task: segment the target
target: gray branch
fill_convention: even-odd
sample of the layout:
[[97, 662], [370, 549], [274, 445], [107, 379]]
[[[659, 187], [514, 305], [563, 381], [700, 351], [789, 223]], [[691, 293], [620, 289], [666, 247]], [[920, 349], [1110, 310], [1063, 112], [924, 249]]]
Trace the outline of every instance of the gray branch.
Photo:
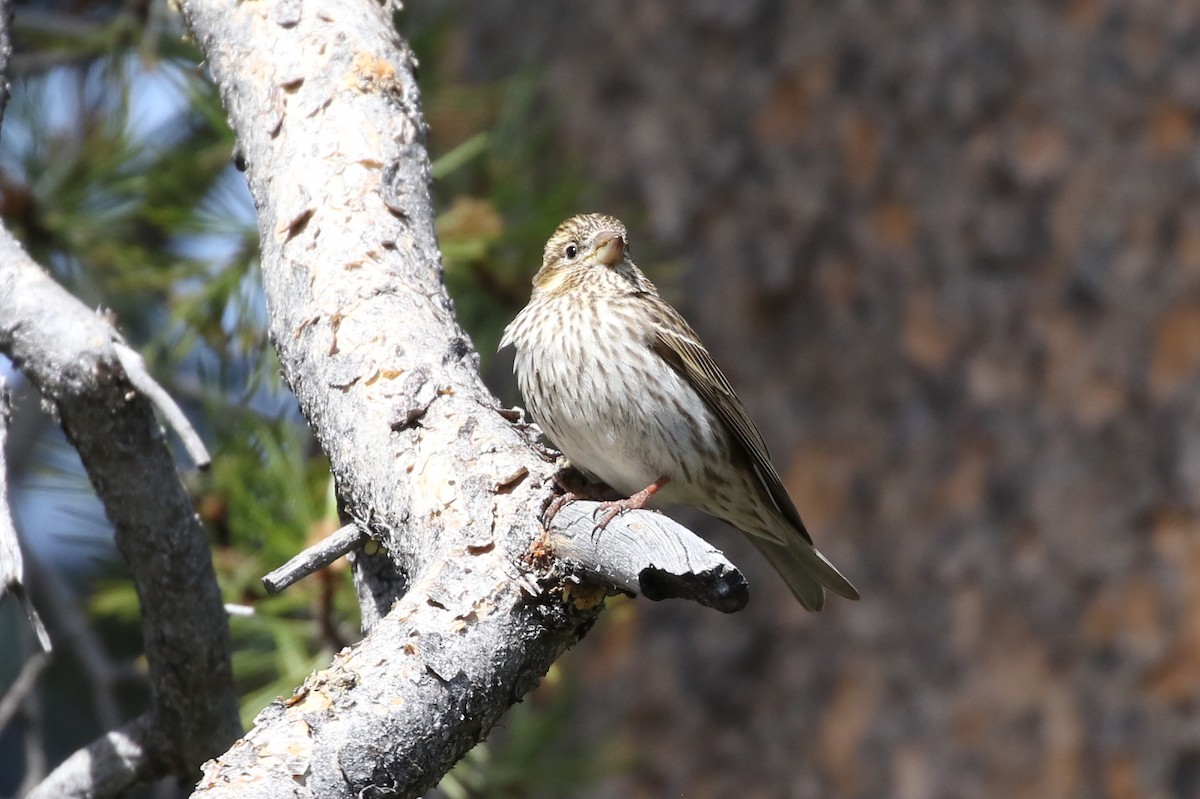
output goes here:
[[341, 527], [322, 540], [292, 558], [288, 562], [264, 576], [262, 580], [264, 586], [269, 594], [275, 595], [301, 579], [327, 566], [336, 560], [363, 545], [370, 538], [357, 524], [353, 523]]
[[[146, 761], [130, 771], [138, 775], [174, 772], [188, 778], [200, 763], [228, 747], [241, 731], [233, 688], [227, 623], [204, 532], [179, 477], [149, 402], [128, 380], [116, 350], [121, 338], [104, 317], [89, 310], [34, 264], [8, 232], [0, 228], [0, 348], [34, 382], [58, 416], [69, 440], [76, 448], [114, 529], [116, 544], [132, 571], [141, 606], [143, 632], [154, 706], [143, 726], [149, 732], [140, 751]], [[47, 778], [51, 785], [106, 784], [102, 766], [116, 762], [110, 758], [71, 758]], [[67, 774], [82, 763], [92, 771], [74, 776]], [[91, 745], [107, 752], [105, 738]], [[41, 795], [71, 796], [53, 791]]]
[[11, 27], [13, 12], [13, 4], [7, 0], [0, 0], [0, 121], [2, 121], [10, 96], [9, 66], [12, 59]]
[[211, 458], [202, 440], [182, 410], [166, 390], [150, 375], [140, 354], [131, 348], [120, 342], [113, 342], [113, 350], [125, 372], [126, 378], [157, 407], [167, 423], [180, 437], [182, 444], [197, 468], [204, 469], [210, 465]]
[[[575, 581], [548, 552], [540, 515], [552, 492], [554, 467], [541, 456], [530, 430], [513, 425], [479, 378], [477, 356], [457, 323], [443, 285], [429, 193], [429, 166], [411, 53], [393, 29], [390, 7], [371, 0], [311, 0], [305, 3], [252, 4], [226, 0], [184, 0], [183, 9], [229, 113], [259, 215], [264, 283], [272, 334], [284, 375], [327, 455], [348, 515], [389, 553], [391, 570], [375, 568], [381, 559], [364, 551], [353, 554], [354, 572], [370, 634], [309, 680], [292, 700], [267, 707], [243, 742], [207, 766], [196, 795], [253, 797], [296, 796], [420, 795], [485, 734], [503, 711], [531, 688], [559, 654], [583, 635], [599, 610], [563, 600]], [[612, 572], [641, 574], [656, 563], [651, 553]], [[620, 528], [638, 517], [632, 513], [613, 524]]]
[[22, 603], [28, 619], [43, 652], [51, 651], [51, 642], [44, 625], [27, 592], [25, 584], [25, 569], [18, 537], [9, 506], [7, 492], [8, 478], [6, 462], [6, 451], [7, 435], [11, 413], [10, 399], [6, 381], [0, 375], [0, 601], [9, 592]]
[[37, 678], [49, 663], [49, 652], [43, 651], [36, 653], [26, 660], [16, 678], [11, 684], [0, 700], [0, 731], [5, 728], [36, 684]]
[[718, 550], [666, 516], [648, 511], [633, 511], [618, 516], [603, 530], [595, 530], [595, 519], [603, 504], [591, 501], [576, 501], [563, 506], [555, 516], [549, 539], [551, 554], [568, 565], [568, 569], [603, 585], [611, 585], [632, 594], [641, 594], [650, 599], [685, 598], [725, 612], [736, 612], [744, 607], [749, 598], [748, 585], [739, 570]]
[[161, 721], [149, 713], [120, 728], [107, 733], [73, 754], [52, 772], [27, 795], [27, 799], [57, 799], [61, 797], [98, 797], [119, 795], [137, 783], [152, 780], [169, 772], [163, 758], [162, 744], [156, 739], [163, 729]]

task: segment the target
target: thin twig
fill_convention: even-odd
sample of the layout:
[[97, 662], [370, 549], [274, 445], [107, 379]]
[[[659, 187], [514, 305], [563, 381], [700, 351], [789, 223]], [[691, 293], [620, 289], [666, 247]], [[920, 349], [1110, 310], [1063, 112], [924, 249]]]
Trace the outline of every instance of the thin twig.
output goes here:
[[30, 624], [44, 652], [50, 652], [52, 647], [47, 631], [24, 586], [24, 566], [18, 538], [7, 500], [7, 472], [5, 456], [5, 448], [11, 408], [6, 380], [0, 375], [0, 600], [9, 591], [21, 601]]
[[130, 667], [114, 663], [95, 629], [90, 625], [69, 586], [60, 574], [41, 562], [36, 553], [31, 552], [25, 564], [30, 584], [39, 604], [45, 612], [53, 629], [60, 651], [70, 654], [79, 664], [87, 684], [87, 694], [91, 699], [96, 716], [103, 728], [112, 729], [120, 724], [122, 717], [116, 698], [122, 683], [144, 682], [144, 675]]
[[45, 709], [37, 694], [26, 694], [22, 706], [22, 719], [25, 736], [24, 777], [13, 795], [25, 797], [43, 780], [48, 772], [47, 755], [41, 742], [45, 733]]
[[38, 652], [29, 658], [23, 665], [21, 670], [8, 690], [0, 700], [0, 730], [4, 729], [17, 711], [25, 697], [34, 686], [39, 675], [49, 663], [50, 659], [46, 652]]
[[151, 401], [160, 412], [169, 426], [178, 434], [188, 454], [199, 469], [206, 469], [211, 463], [211, 457], [198, 434], [182, 410], [166, 390], [150, 375], [140, 354], [121, 342], [114, 342], [113, 349], [132, 384]]
[[269, 594], [275, 595], [301, 579], [329, 565], [339, 558], [363, 545], [369, 538], [368, 534], [361, 530], [354, 522], [340, 528], [322, 540], [298, 554], [283, 565], [272, 571], [262, 578], [262, 582]]

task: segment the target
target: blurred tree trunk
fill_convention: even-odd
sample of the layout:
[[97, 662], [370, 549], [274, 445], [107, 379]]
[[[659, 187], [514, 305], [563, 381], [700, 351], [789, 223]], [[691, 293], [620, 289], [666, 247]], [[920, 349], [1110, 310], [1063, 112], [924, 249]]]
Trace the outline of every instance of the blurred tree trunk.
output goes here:
[[1200, 192], [1196, 166], [1200, 79], [1200, 8], [1196, 4], [1014, 3], [574, 3], [549, 9], [525, 0], [479, 8], [465, 51], [478, 71], [508, 68], [524, 54], [547, 72], [545, 88], [592, 175], [614, 187], [605, 201], [645, 207], [645, 221], [631, 225], [640, 263], [659, 255], [685, 259], [680, 302], [761, 423], [816, 541], [862, 590], [865, 600], [807, 617], [733, 537], [719, 539], [750, 572], [753, 598], [748, 612], [727, 620], [679, 607], [637, 607], [638, 635], [615, 648], [592, 692], [646, 760], [604, 796], [1196, 796], [1200, 790], [1200, 465]]

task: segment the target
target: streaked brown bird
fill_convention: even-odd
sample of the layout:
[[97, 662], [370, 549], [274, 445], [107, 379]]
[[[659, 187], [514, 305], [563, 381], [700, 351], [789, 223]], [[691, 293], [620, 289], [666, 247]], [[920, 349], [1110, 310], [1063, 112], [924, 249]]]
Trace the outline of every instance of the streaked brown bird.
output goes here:
[[505, 330], [500, 346], [516, 346], [514, 371], [532, 417], [571, 464], [630, 498], [614, 504], [599, 524], [601, 528], [621, 509], [677, 504], [693, 505], [743, 531], [779, 573], [806, 610], [821, 611], [826, 590], [853, 600], [860, 594], [816, 548], [769, 458], [763, 439], [726, 378], [693, 330], [630, 259], [625, 226], [612, 216], [587, 213], [561, 223], [545, 247], [542, 267], [534, 278], [531, 301]]

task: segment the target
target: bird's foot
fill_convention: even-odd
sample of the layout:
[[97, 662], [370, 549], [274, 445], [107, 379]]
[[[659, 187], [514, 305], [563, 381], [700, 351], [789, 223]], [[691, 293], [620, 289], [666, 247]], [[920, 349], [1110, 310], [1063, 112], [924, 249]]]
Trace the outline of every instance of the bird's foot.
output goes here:
[[645, 488], [624, 499], [603, 502], [597, 512], [600, 516], [593, 530], [594, 536], [606, 528], [613, 519], [627, 511], [644, 508], [654, 494], [670, 481], [669, 477], [663, 476]]
[[616, 493], [612, 488], [602, 483], [588, 483], [585, 476], [572, 466], [568, 465], [554, 475], [555, 482], [562, 493], [556, 496], [548, 505], [543, 515], [543, 522], [547, 527], [564, 505], [577, 500], [610, 500]]

